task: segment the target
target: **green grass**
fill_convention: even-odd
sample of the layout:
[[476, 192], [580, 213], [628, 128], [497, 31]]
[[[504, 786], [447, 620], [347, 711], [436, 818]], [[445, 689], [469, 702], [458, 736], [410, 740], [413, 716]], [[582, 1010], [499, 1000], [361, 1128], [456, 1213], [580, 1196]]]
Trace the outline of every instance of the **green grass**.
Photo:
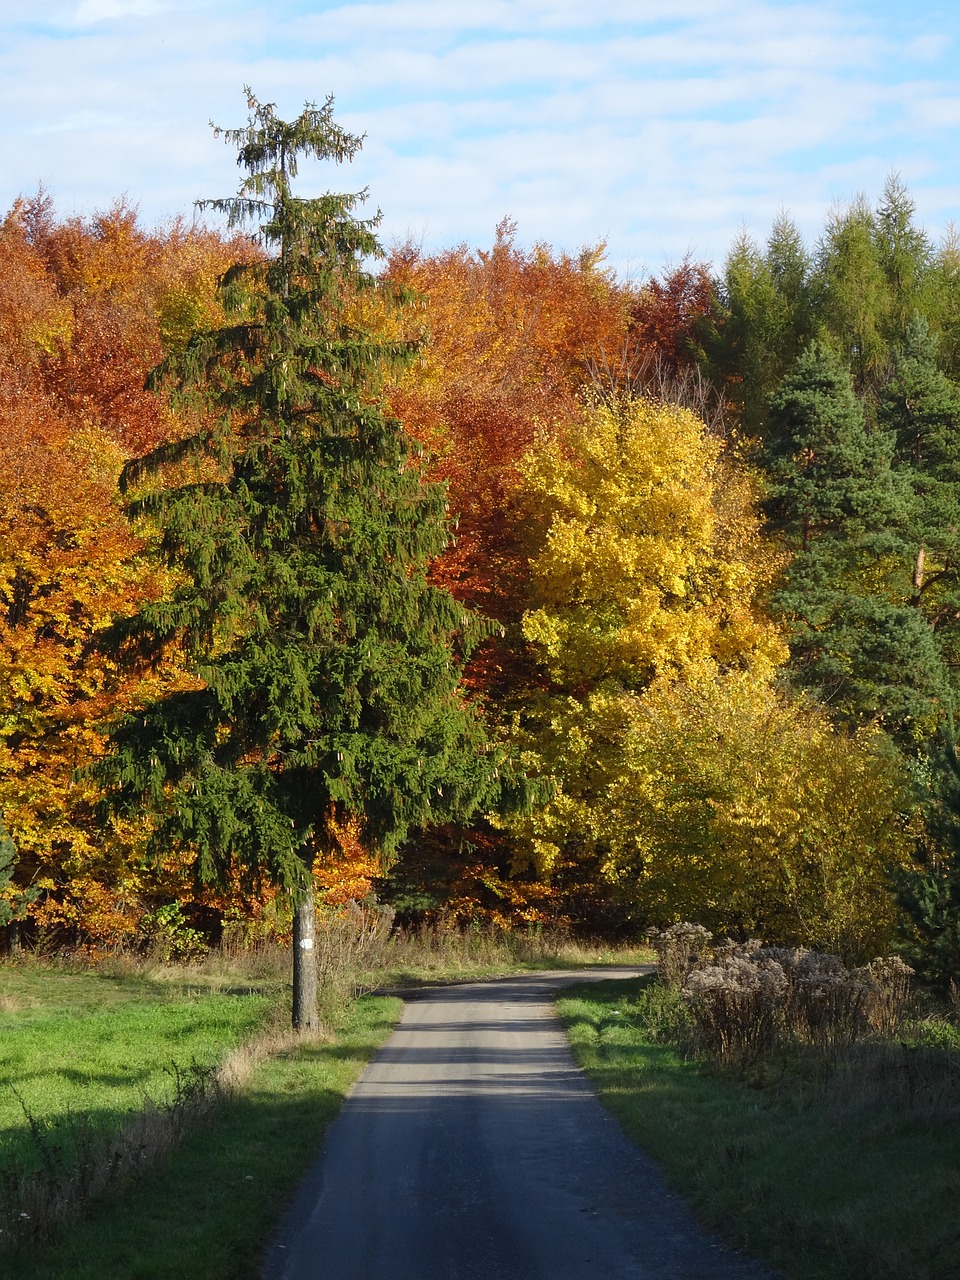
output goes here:
[[317, 1153], [325, 1127], [335, 1115], [361, 1068], [393, 1027], [402, 1005], [397, 999], [365, 997], [351, 1007], [333, 1042], [302, 1043], [261, 1065], [241, 1095], [224, 1103], [211, 1123], [195, 1131], [152, 1172], [118, 1200], [102, 1206], [90, 1219], [74, 1224], [61, 1243], [7, 1260], [8, 1272], [0, 1255], [0, 1274], [30, 1280], [256, 1280], [263, 1251], [294, 1188]]
[[703, 1220], [736, 1245], [767, 1262], [789, 1280], [956, 1280], [960, 1273], [960, 1145], [955, 1124], [945, 1124], [924, 1107], [906, 1108], [885, 1097], [882, 1089], [831, 1086], [797, 1071], [755, 1087], [712, 1073], [657, 1040], [650, 1027], [670, 1027], [670, 1011], [655, 997], [639, 1009], [635, 999], [650, 980], [579, 986], [557, 1003], [578, 1062], [588, 1070], [605, 1104], [618, 1117], [628, 1134], [658, 1161], [671, 1185], [688, 1199]]
[[268, 994], [246, 990], [241, 994], [205, 991], [202, 987], [154, 980], [144, 975], [114, 976], [8, 966], [0, 970], [0, 1173], [16, 1164], [23, 1170], [39, 1167], [43, 1154], [34, 1136], [38, 1128], [52, 1148], [69, 1141], [69, 1134], [81, 1121], [86, 1135], [113, 1133], [127, 1117], [143, 1108], [146, 1098], [162, 1105], [177, 1091], [177, 1071], [211, 1067], [265, 1024], [275, 1002]]

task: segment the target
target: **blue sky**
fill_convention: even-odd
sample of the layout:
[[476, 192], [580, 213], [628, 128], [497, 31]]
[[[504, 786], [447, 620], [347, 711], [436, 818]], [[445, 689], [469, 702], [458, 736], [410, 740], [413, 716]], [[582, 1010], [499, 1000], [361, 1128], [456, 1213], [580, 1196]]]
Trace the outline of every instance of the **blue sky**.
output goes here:
[[457, 244], [488, 245], [502, 216], [514, 218], [521, 242], [543, 241], [568, 251], [606, 239], [609, 260], [622, 275], [641, 275], [692, 254], [719, 263], [742, 226], [762, 240], [782, 206], [813, 241], [833, 204], [863, 192], [875, 200], [889, 172], [898, 171], [916, 200], [919, 218], [936, 239], [960, 212], [960, 8], [954, 3], [859, 0], [383, 0], [342, 4], [303, 0], [13, 0], [0, 0], [0, 206], [45, 184], [61, 214], [89, 213], [126, 194], [148, 226], [192, 210], [193, 200], [232, 193], [238, 180], [234, 159], [207, 124], [239, 125], [245, 120], [244, 83], [287, 116], [333, 92], [342, 124], [368, 136], [361, 156], [344, 173], [303, 173], [302, 191], [369, 187], [387, 242], [411, 237], [431, 249]]

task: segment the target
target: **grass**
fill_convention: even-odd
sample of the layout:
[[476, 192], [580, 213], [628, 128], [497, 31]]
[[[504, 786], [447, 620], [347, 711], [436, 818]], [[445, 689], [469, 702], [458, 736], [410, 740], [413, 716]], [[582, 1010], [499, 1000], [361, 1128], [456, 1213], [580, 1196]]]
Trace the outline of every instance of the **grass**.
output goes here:
[[82, 1114], [85, 1128], [111, 1132], [128, 1116], [143, 1109], [145, 1099], [163, 1105], [177, 1091], [178, 1073], [215, 1066], [228, 1052], [261, 1028], [273, 1006], [267, 995], [222, 995], [200, 994], [173, 998], [169, 989], [161, 999], [147, 987], [139, 1000], [131, 999], [128, 986], [124, 999], [111, 1003], [78, 1001], [69, 1008], [22, 1010], [0, 1013], [0, 1132], [3, 1136], [0, 1172], [15, 1162], [26, 1168], [41, 1158], [27, 1116], [53, 1141]]
[[[667, 1042], [676, 1016], [668, 997], [645, 980], [579, 986], [557, 1003], [578, 1062], [588, 1070], [602, 1099], [632, 1137], [659, 1162], [672, 1186], [689, 1200], [703, 1221], [720, 1231], [728, 1241], [762, 1259], [788, 1280], [956, 1280], [960, 1275], [960, 1154], [956, 1127], [919, 1097], [904, 1106], [902, 1089], [868, 1084], [873, 1064], [864, 1057], [852, 1060], [849, 1069], [828, 1075], [800, 1058], [769, 1077], [762, 1087], [709, 1071], [701, 1063], [681, 1057]], [[909, 1062], [910, 1049], [897, 1049]]]
[[259, 1064], [240, 1094], [226, 1099], [207, 1124], [196, 1128], [155, 1170], [89, 1220], [77, 1222], [61, 1242], [7, 1259], [8, 1273], [0, 1255], [0, 1274], [23, 1280], [243, 1280], [257, 1278], [262, 1253], [295, 1186], [318, 1151], [324, 1129], [336, 1113], [363, 1065], [391, 1030], [402, 1006], [397, 999], [366, 997], [353, 1004], [330, 1042], [298, 1042]]

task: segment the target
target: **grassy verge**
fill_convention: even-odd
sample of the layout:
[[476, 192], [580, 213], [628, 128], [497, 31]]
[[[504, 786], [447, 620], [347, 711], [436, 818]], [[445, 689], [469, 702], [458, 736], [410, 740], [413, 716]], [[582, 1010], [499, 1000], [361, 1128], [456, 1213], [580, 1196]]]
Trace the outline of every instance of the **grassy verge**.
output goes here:
[[402, 1005], [395, 999], [365, 997], [351, 1006], [331, 1042], [299, 1042], [257, 1066], [242, 1093], [227, 1099], [154, 1170], [123, 1195], [73, 1227], [59, 1244], [25, 1252], [0, 1264], [0, 1274], [26, 1280], [120, 1280], [254, 1280], [264, 1248], [291, 1193], [318, 1150], [324, 1128], [335, 1115], [359, 1071], [392, 1028]]
[[660, 1040], [672, 1014], [647, 980], [579, 986], [557, 1004], [578, 1062], [590, 1073], [602, 1099], [632, 1137], [659, 1162], [672, 1186], [689, 1200], [702, 1219], [734, 1244], [765, 1260], [788, 1280], [954, 1280], [960, 1275], [960, 1157], [955, 1126], [943, 1124], [922, 1102], [904, 1108], [900, 1091], [862, 1090], [807, 1076], [801, 1069], [752, 1087], [683, 1058]]

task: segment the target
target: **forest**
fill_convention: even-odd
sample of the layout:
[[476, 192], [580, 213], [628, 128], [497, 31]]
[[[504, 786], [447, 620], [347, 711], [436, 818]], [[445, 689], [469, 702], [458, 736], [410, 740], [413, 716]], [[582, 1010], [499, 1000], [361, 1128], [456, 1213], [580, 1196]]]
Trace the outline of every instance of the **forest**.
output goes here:
[[[932, 982], [960, 977], [960, 773], [953, 738], [960, 665], [960, 237], [921, 229], [907, 188], [892, 174], [880, 196], [834, 207], [813, 244], [782, 213], [763, 244], [741, 236], [721, 265], [686, 260], [650, 277], [618, 278], [600, 242], [573, 254], [522, 241], [505, 218], [488, 249], [380, 246], [348, 196], [295, 204], [278, 169], [273, 218], [257, 230], [194, 219], [148, 229], [125, 200], [90, 218], [60, 216], [46, 191], [15, 202], [0, 227], [0, 916], [8, 946], [101, 953], [152, 948], [185, 959], [222, 940], [290, 935], [292, 886], [306, 873], [321, 913], [364, 901], [417, 920], [628, 940], [687, 919], [730, 937], [820, 948], [854, 964], [895, 949]], [[336, 428], [306, 446], [288, 433], [268, 442], [249, 425], [307, 395]], [[295, 502], [297, 467], [324, 489], [324, 506], [275, 533]], [[393, 755], [359, 738], [360, 696], [399, 743]], [[387, 531], [377, 514], [386, 504], [407, 514]], [[334, 576], [328, 547], [348, 547]], [[321, 651], [327, 690], [316, 706]]]

